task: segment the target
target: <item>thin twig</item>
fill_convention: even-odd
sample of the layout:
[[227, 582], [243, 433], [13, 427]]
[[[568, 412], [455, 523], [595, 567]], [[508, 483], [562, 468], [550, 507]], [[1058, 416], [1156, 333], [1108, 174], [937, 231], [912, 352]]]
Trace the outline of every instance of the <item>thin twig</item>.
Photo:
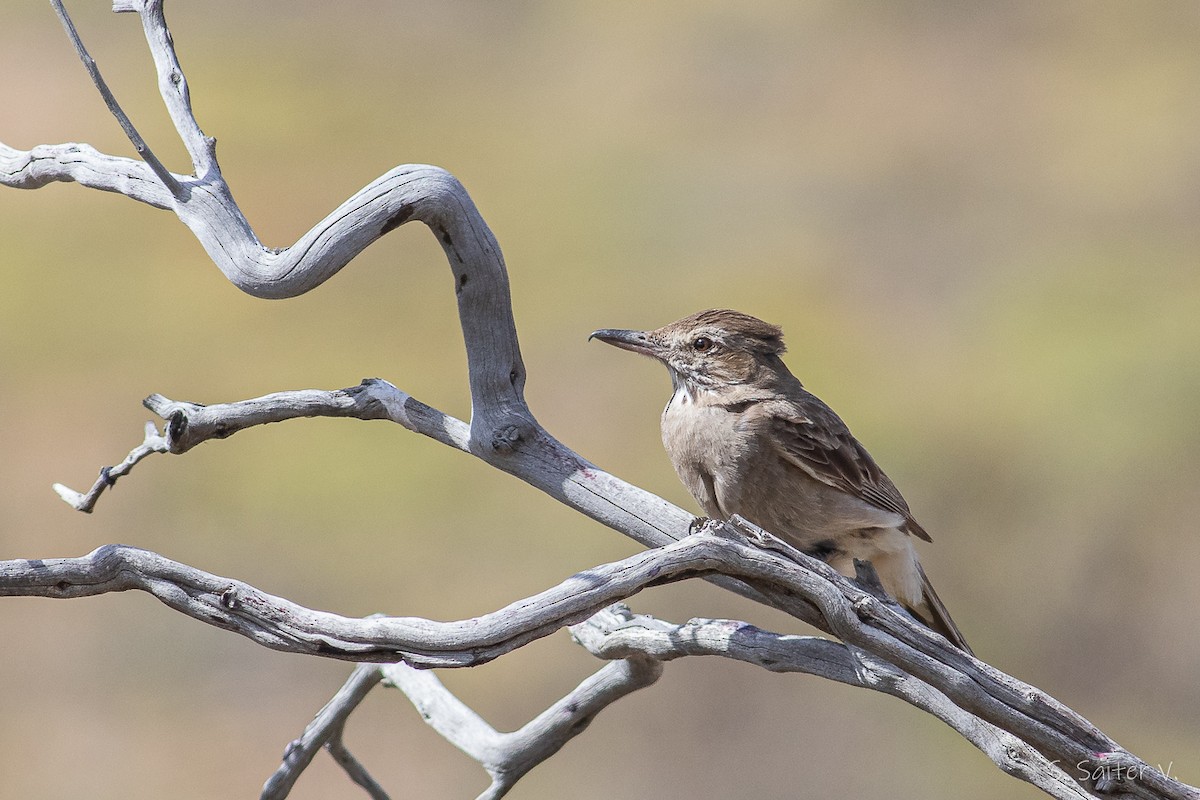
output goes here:
[[344, 723], [335, 727], [329, 740], [325, 745], [326, 749], [347, 774], [350, 779], [365, 790], [373, 800], [390, 800], [389, 796], [383, 788], [354, 756], [344, 744]]
[[210, 184], [222, 181], [215, 151], [216, 140], [204, 134], [193, 112], [186, 76], [180, 64], [164, 15], [163, 0], [117, 0], [113, 6], [114, 12], [137, 12], [141, 19], [144, 33], [156, 68], [160, 93], [176, 130], [190, 157], [196, 174], [204, 182]]
[[71, 42], [105, 103], [140, 156], [177, 201], [184, 196], [183, 188], [172, 174], [155, 155], [121, 107], [102, 76], [94, 59], [90, 56], [61, 0], [50, 0]]
[[349, 715], [358, 707], [366, 696], [383, 678], [378, 664], [360, 664], [354, 670], [343, 686], [317, 714], [305, 729], [301, 736], [288, 745], [281, 765], [264, 785], [260, 796], [261, 800], [281, 800], [287, 796], [295, 782], [317, 753], [335, 737], [339, 738]]
[[91, 513], [100, 497], [104, 492], [116, 484], [117, 479], [131, 472], [134, 466], [149, 455], [168, 452], [169, 446], [167, 437], [159, 433], [153, 421], [145, 424], [145, 437], [142, 444], [134, 448], [124, 460], [117, 465], [101, 468], [99, 478], [86, 493], [80, 493], [59, 483], [53, 484], [52, 488], [66, 502], [77, 510], [86, 513]]

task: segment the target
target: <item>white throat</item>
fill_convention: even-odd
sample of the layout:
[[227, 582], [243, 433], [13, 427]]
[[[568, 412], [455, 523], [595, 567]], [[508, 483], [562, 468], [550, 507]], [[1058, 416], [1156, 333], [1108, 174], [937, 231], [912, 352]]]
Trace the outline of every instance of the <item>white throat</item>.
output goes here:
[[665, 409], [678, 409], [702, 402], [706, 396], [712, 393], [711, 388], [689, 381], [673, 369], [669, 369], [674, 392]]

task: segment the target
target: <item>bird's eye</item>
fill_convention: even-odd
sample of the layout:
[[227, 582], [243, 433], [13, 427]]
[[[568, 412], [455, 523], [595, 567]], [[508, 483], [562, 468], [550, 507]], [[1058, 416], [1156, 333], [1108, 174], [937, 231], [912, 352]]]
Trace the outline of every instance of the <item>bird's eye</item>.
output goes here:
[[704, 352], [709, 350], [713, 347], [713, 342], [709, 337], [699, 336], [693, 342], [693, 348], [698, 352]]

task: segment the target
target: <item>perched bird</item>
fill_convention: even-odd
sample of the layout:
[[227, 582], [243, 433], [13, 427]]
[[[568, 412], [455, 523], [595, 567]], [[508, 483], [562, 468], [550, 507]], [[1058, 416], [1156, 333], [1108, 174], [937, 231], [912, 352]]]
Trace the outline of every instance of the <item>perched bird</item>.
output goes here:
[[852, 578], [855, 559], [871, 561], [885, 590], [920, 621], [968, 653], [970, 649], [935, 592], [917, 558], [911, 537], [930, 540], [896, 487], [832, 409], [806, 390], [780, 359], [785, 350], [781, 328], [735, 310], [710, 309], [650, 331], [601, 329], [589, 337], [659, 360], [667, 367], [675, 390], [661, 417], [662, 441], [681, 480], [710, 518], [725, 519], [736, 513]]

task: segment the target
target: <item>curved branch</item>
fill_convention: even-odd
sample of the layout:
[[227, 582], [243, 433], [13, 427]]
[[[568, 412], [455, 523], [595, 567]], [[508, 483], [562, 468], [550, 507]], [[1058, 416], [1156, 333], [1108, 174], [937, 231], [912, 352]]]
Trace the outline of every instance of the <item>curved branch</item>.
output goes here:
[[980, 750], [1004, 772], [1030, 783], [1059, 800], [1077, 800], [1091, 798], [1064, 769], [1012, 734], [982, 720], [954, 704], [945, 694], [864, 651], [853, 652], [843, 644], [821, 637], [777, 634], [737, 620], [694, 619], [680, 625], [633, 613], [625, 605], [619, 603], [570, 628], [573, 636], [588, 651], [600, 658], [627, 658], [639, 655], [664, 662], [688, 656], [718, 656], [746, 662], [774, 672], [811, 674], [852, 686], [869, 689], [894, 696], [942, 720]]
[[[425, 164], [395, 167], [349, 198], [290, 247], [274, 249], [263, 246], [235, 201], [215, 158], [215, 142], [204, 136], [192, 112], [184, 77], [165, 21], [161, 0], [121, 0], [116, 9], [138, 12], [159, 77], [159, 87], [167, 108], [193, 159], [196, 176], [168, 175], [160, 181], [146, 164], [104, 155], [85, 145], [42, 146], [23, 152], [0, 143], [0, 184], [31, 190], [55, 181], [74, 181], [127, 196], [173, 212], [191, 230], [215, 264], [235, 286], [256, 297], [278, 299], [304, 294], [332, 277], [369, 245], [406, 222], [421, 221], [434, 232], [451, 265], [468, 357], [472, 410], [472, 450], [506, 453], [531, 436], [536, 424], [523, 399], [525, 371], [519, 350], [506, 269], [499, 245], [462, 184], [445, 170]], [[100, 87], [103, 82], [79, 41], [80, 53]], [[114, 99], [109, 106], [127, 123]], [[59, 3], [65, 26], [74, 30]]]
[[476, 666], [583, 619], [613, 601], [631, 596], [646, 586], [714, 571], [733, 555], [723, 550], [733, 542], [710, 536], [692, 538], [585, 571], [548, 590], [482, 616], [455, 622], [439, 622], [413, 617], [381, 617], [355, 618], [309, 609], [236, 580], [213, 575], [141, 549], [123, 545], [106, 545], [81, 558], [0, 561], [0, 596], [33, 596], [71, 598], [132, 590], [146, 591], [167, 605], [199, 621], [233, 631], [271, 649], [352, 661], [405, 662], [422, 668]]
[[[693, 516], [654, 496], [602, 472], [559, 443], [537, 424], [523, 397], [525, 373], [517, 339], [506, 270], [498, 244], [462, 185], [443, 169], [420, 165], [399, 166], [362, 189], [289, 247], [278, 251], [262, 246], [233, 198], [216, 162], [212, 140], [204, 136], [193, 116], [184, 77], [158, 0], [120, 0], [116, 10], [139, 12], [158, 73], [160, 92], [196, 166], [198, 176], [177, 176], [184, 193], [175, 200], [144, 163], [104, 155], [85, 145], [40, 146], [26, 153], [0, 144], [0, 183], [19, 188], [37, 188], [50, 182], [72, 180], [171, 210], [191, 229], [215, 263], [236, 286], [258, 297], [282, 298], [302, 294], [328, 279], [371, 243], [403, 223], [421, 220], [437, 235], [452, 268], [468, 359], [472, 412], [466, 449], [501, 470], [515, 474], [603, 523], [651, 547], [686, 536]], [[105, 488], [96, 485], [87, 495], [64, 493], [65, 499], [82, 509]]]
[[1085, 789], [1104, 783], [1108, 774], [1122, 776], [1121, 789], [1136, 797], [1200, 799], [1200, 792], [1172, 779], [1124, 750], [1095, 726], [1048, 695], [968, 655], [841, 576], [825, 564], [802, 554], [762, 531], [739, 521], [765, 548], [747, 544], [729, 524], [714, 523], [686, 539], [583, 572], [542, 593], [471, 620], [447, 623], [408, 617], [349, 618], [304, 608], [239, 582], [204, 573], [136, 548], [109, 545], [82, 559], [0, 562], [0, 595], [72, 597], [131, 589], [147, 590], [167, 604], [206, 623], [236, 631], [270, 648], [356, 661], [401, 661], [417, 667], [465, 667], [485, 662], [572, 623], [652, 585], [715, 573], [743, 577], [786, 611], [801, 598], [819, 607], [829, 625], [844, 641], [939, 689], [957, 707], [1027, 742], [1048, 760], [1077, 765], [1088, 775], [1078, 781]]
[[82, 597], [129, 590], [147, 591], [165, 604], [197, 620], [235, 632], [271, 649], [352, 661], [405, 662], [418, 667], [467, 667], [481, 664], [586, 617], [614, 601], [627, 598], [646, 587], [719, 572], [766, 580], [795, 569], [774, 555], [735, 541], [740, 535], [720, 526], [709, 531], [573, 575], [553, 588], [479, 617], [455, 622], [439, 622], [413, 617], [381, 617], [355, 618], [309, 609], [234, 579], [217, 576], [171, 560], [156, 553], [125, 545], [106, 545], [81, 558], [0, 560], [0, 596]]
[[86, 144], [72, 143], [38, 145], [25, 152], [0, 142], [0, 185], [20, 189], [37, 189], [58, 182], [76, 182], [86, 187], [120, 194], [159, 209], [172, 209], [174, 202], [172, 196], [145, 163], [127, 158], [105, 154]]

